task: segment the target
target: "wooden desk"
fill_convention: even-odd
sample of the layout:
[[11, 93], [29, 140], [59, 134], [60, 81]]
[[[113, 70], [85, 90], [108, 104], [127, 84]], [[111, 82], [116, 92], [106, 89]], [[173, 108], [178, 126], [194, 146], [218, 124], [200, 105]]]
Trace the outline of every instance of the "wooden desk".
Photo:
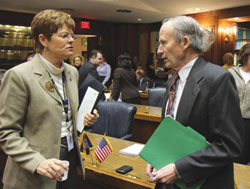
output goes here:
[[137, 108], [137, 111], [134, 117], [134, 119], [132, 127], [132, 131], [133, 135], [132, 140], [133, 141], [141, 143], [146, 143], [149, 138], [150, 138], [152, 134], [161, 122], [161, 108], [159, 107], [148, 106], [144, 105], [141, 105], [131, 104]]
[[141, 101], [142, 106], [143, 105], [148, 105], [148, 92], [139, 92]]
[[[135, 142], [133, 142], [119, 139], [111, 137], [108, 138], [113, 148], [113, 152], [101, 163], [98, 162], [98, 167], [93, 166], [90, 156], [87, 156], [85, 161], [86, 175], [86, 182], [96, 183], [97, 185], [109, 188], [121, 188], [126, 189], [126, 188], [130, 189], [145, 188], [154, 188], [155, 184], [150, 182], [149, 178], [146, 174], [146, 163], [143, 159], [138, 156], [136, 157], [119, 154], [119, 150], [129, 146]], [[89, 138], [93, 145], [95, 149], [101, 140], [101, 138], [104, 136], [92, 133], [87, 133]], [[130, 172], [124, 175], [115, 172], [114, 170], [124, 165], [129, 165], [133, 167], [133, 171]], [[95, 157], [94, 152], [92, 152], [93, 159]]]
[[[132, 142], [126, 141], [109, 137], [108, 138], [114, 148], [112, 153], [108, 157], [108, 158], [101, 163], [99, 167], [92, 167], [90, 157], [87, 158], [85, 162], [86, 172], [86, 181], [91, 181], [91, 179], [95, 183], [99, 182], [108, 183], [109, 186], [113, 186], [117, 188], [127, 188], [131, 189], [138, 188], [154, 188], [154, 183], [149, 182], [149, 178], [145, 173], [145, 169], [146, 163], [139, 157], [134, 157], [117, 154], [120, 148], [126, 147], [134, 143]], [[234, 163], [234, 175], [239, 189], [250, 189], [250, 166]], [[124, 165], [125, 162], [133, 166], [134, 170], [127, 174], [139, 177], [137, 178], [132, 178], [127, 175], [123, 175], [113, 172], [119, 166]], [[0, 168], [1, 172], [0, 177], [0, 189], [2, 189], [2, 175], [7, 158], [6, 154], [2, 151], [0, 146]], [[89, 137], [95, 148], [99, 142], [102, 136], [92, 133], [88, 133]], [[85, 182], [84, 186], [79, 184], [77, 188], [85, 188], [86, 184]], [[111, 188], [106, 185], [106, 187], [101, 186], [99, 187], [100, 189], [107, 188]], [[78, 172], [81, 172], [79, 166], [78, 168]], [[80, 177], [83, 175], [79, 174], [78, 176]]]
[[241, 189], [249, 189], [250, 187], [250, 166], [234, 163], [234, 173], [236, 181], [238, 185], [238, 188]]
[[[110, 188], [114, 187], [127, 189], [126, 188], [132, 189], [137, 188], [154, 188], [154, 183], [149, 182], [149, 177], [145, 175], [146, 162], [139, 157], [135, 157], [123, 155], [119, 154], [119, 150], [133, 144], [133, 142], [118, 139], [110, 137], [108, 137], [109, 140], [114, 149], [113, 151], [103, 163], [99, 164], [99, 167], [93, 167], [91, 164], [91, 160], [89, 156], [85, 161], [86, 173], [86, 180], [90, 179], [95, 182], [101, 182], [104, 186], [109, 185]], [[250, 189], [250, 166], [234, 163], [234, 172], [235, 176], [239, 189]], [[115, 169], [125, 164], [133, 166], [134, 170], [130, 172], [126, 175], [122, 175], [115, 172]], [[92, 134], [94, 133], [88, 133], [89, 137], [95, 148], [101, 140], [102, 135]], [[127, 175], [133, 175], [138, 178], [133, 178]]]
[[137, 111], [134, 117], [136, 119], [151, 121], [156, 122], [161, 122], [161, 113], [162, 109], [161, 107], [157, 107], [151, 106], [143, 105], [131, 104], [137, 108]]

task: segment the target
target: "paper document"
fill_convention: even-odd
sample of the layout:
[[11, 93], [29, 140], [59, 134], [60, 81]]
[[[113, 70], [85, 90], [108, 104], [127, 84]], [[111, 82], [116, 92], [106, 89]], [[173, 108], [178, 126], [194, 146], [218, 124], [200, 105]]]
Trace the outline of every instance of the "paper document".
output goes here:
[[141, 152], [142, 148], [146, 145], [142, 144], [134, 144], [130, 146], [129, 146], [126, 148], [120, 150], [119, 153], [121, 154], [133, 156], [136, 156]]
[[92, 110], [94, 106], [98, 96], [99, 92], [94, 89], [90, 87], [88, 87], [85, 95], [81, 103], [80, 107], [78, 111], [77, 122], [77, 130], [81, 133], [83, 131], [84, 127], [84, 118], [87, 113], [91, 113]]

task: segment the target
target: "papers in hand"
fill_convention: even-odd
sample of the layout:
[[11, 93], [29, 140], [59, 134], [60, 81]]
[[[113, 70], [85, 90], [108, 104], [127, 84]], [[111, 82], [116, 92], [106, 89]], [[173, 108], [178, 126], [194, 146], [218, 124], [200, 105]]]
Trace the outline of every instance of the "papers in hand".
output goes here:
[[77, 130], [81, 133], [83, 131], [84, 127], [84, 118], [87, 113], [91, 113], [92, 110], [94, 106], [98, 96], [99, 92], [94, 89], [90, 87], [88, 87], [85, 95], [81, 103], [80, 107], [78, 111], [77, 122]]
[[143, 144], [134, 144], [126, 148], [120, 150], [119, 153], [121, 154], [133, 156], [137, 156], [141, 151], [145, 145]]

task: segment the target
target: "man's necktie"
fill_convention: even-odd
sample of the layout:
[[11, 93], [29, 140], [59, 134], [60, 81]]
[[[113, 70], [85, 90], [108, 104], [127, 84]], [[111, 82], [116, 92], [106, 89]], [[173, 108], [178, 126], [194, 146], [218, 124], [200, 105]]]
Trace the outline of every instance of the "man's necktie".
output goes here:
[[169, 92], [168, 104], [167, 108], [166, 115], [170, 115], [170, 116], [174, 117], [173, 114], [173, 107], [176, 95], [177, 87], [177, 82], [179, 79], [179, 77], [178, 72], [175, 76], [175, 77], [172, 81], [170, 85]]

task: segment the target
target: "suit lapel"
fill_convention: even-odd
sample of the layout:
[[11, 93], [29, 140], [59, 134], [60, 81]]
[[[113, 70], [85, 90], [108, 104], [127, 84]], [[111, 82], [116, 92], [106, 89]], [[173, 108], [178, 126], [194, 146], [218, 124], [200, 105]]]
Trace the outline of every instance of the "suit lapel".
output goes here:
[[176, 120], [183, 124], [184, 125], [186, 125], [190, 116], [191, 113], [196, 99], [200, 91], [199, 84], [199, 82], [203, 79], [204, 75], [203, 68], [204, 67], [203, 64], [206, 63], [201, 57], [199, 57], [193, 66], [187, 79], [180, 101], [176, 117]]
[[61, 98], [60, 97], [56, 90], [53, 86], [51, 80], [51, 79], [41, 60], [39, 56], [37, 55], [35, 55], [35, 56], [32, 60], [34, 70], [34, 74], [38, 76], [38, 81], [46, 93], [61, 104], [62, 104]]

